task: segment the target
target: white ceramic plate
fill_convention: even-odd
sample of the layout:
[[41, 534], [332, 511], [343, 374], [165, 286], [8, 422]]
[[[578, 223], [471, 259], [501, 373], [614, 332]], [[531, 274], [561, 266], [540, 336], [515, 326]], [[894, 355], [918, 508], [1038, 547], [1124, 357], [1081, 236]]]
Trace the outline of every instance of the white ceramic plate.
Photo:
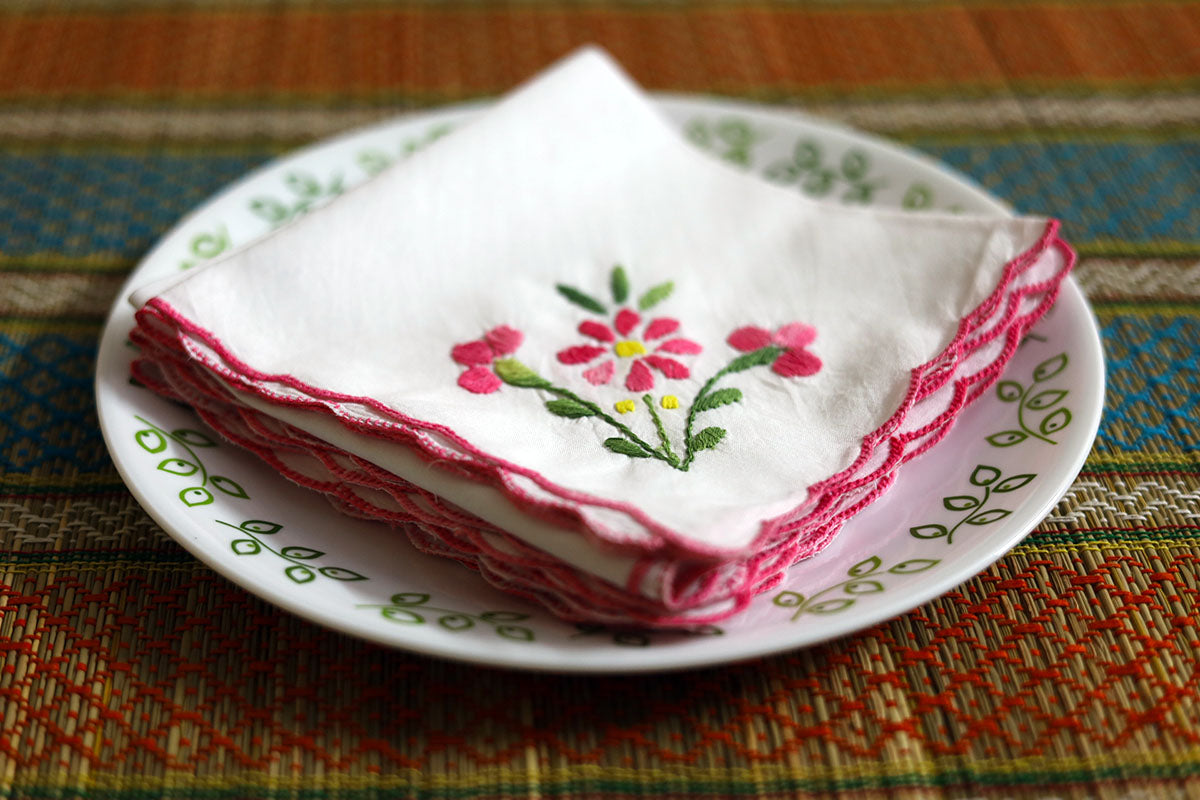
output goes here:
[[[457, 564], [418, 554], [393, 528], [343, 517], [316, 494], [296, 487], [252, 457], [206, 433], [191, 412], [129, 382], [132, 351], [125, 338], [134, 321], [123, 291], [108, 319], [100, 348], [96, 388], [102, 430], [117, 468], [137, 499], [166, 531], [219, 573], [284, 609], [343, 632], [412, 651], [492, 665], [574, 672], [627, 672], [677, 669], [745, 659], [825, 641], [908, 611], [977, 574], [1021, 540], [1049, 513], [1082, 466], [1098, 427], [1103, 399], [1103, 364], [1098, 332], [1078, 287], [1069, 283], [1056, 307], [1024, 343], [998, 388], [969, 409], [943, 444], [906, 467], [891, 492], [849, 523], [825, 552], [792, 568], [786, 586], [758, 598], [746, 612], [719, 627], [691, 634], [623, 632], [565, 624], [539, 608], [500, 593]], [[1003, 214], [1005, 207], [944, 167], [890, 144], [799, 115], [711, 99], [660, 97], [657, 104], [697, 145], [767, 178], [832, 201]], [[398, 118], [297, 152], [256, 171], [203, 205], [169, 232], [133, 273], [126, 290], [251, 241], [448, 132], [481, 108], [469, 106]]]

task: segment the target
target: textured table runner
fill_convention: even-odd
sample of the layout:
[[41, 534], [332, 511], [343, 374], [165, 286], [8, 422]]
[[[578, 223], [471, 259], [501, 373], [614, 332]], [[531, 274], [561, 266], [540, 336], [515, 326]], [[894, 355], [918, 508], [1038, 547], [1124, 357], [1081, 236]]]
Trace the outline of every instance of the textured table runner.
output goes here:
[[[52, 9], [19, 0], [0, 9], [0, 789], [3, 797], [646, 797], [810, 796], [843, 789], [869, 797], [1188, 797], [1200, 792], [1200, 422], [1200, 6], [1185, 3], [963, 2], [814, 4], [718, 2], [462, 3], [64, 2]], [[606, 46], [648, 89], [715, 94], [802, 109], [892, 138], [954, 166], [1021, 211], [1054, 211], [1082, 255], [1076, 274], [1098, 316], [1109, 366], [1106, 412], [1094, 450], [1071, 491], [1025, 542], [985, 573], [911, 613], [826, 645], [737, 665], [663, 676], [559, 677], [474, 668], [381, 648], [307, 624], [234, 586], [186, 553], [145, 515], [119, 479], [100, 438], [91, 387], [98, 333], [122, 280], [165, 229], [223, 185], [290, 148], [403, 111], [495, 95], [586, 41]], [[648, 644], [639, 635], [600, 633], [629, 648]]]

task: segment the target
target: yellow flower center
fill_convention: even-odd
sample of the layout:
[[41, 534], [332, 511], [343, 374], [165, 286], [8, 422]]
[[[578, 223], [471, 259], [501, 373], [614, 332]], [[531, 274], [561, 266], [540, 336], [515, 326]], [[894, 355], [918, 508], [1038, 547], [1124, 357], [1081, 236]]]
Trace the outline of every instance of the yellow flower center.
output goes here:
[[627, 340], [616, 343], [615, 348], [616, 356], [624, 358], [646, 354], [646, 349], [642, 342], [635, 340]]
[[614, 408], [622, 414], [633, 412], [636, 407], [634, 401], [631, 399], [627, 399], [615, 403]]
[[662, 409], [677, 409], [679, 406], [679, 401], [677, 396], [673, 395], [667, 395], [662, 397], [661, 402]]

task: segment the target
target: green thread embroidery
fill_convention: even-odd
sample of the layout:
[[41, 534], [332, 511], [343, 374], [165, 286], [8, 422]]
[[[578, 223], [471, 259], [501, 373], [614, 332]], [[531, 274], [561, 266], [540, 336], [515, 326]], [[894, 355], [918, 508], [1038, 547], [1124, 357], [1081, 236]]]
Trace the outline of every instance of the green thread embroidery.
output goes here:
[[[631, 365], [624, 386], [640, 395], [659, 443], [651, 444], [627, 424], [614, 417], [599, 404], [553, 383], [511, 355], [525, 339], [520, 332], [507, 326], [498, 327], [478, 340], [457, 345], [451, 349], [451, 358], [468, 369], [458, 379], [460, 387], [477, 394], [491, 394], [503, 385], [543, 391], [555, 396], [543, 402], [548, 413], [563, 420], [593, 419], [610, 427], [617, 435], [602, 439], [602, 446], [612, 453], [634, 459], [656, 459], [679, 471], [688, 471], [698, 453], [716, 448], [729, 437], [727, 429], [711, 425], [696, 431], [697, 416], [740, 402], [744, 394], [736, 387], [716, 388], [721, 379], [758, 367], [769, 366], [781, 377], [804, 377], [820, 370], [820, 360], [804, 349], [816, 334], [814, 328], [793, 323], [773, 334], [757, 327], [740, 328], [726, 341], [740, 353], [704, 382], [686, 412], [682, 442], [676, 445], [654, 401], [654, 395], [644, 390], [654, 387], [653, 368], [666, 380], [690, 378], [690, 369], [673, 356], [696, 355], [704, 349], [697, 343], [676, 335], [681, 323], [670, 317], [658, 317], [645, 323], [639, 313], [625, 306], [616, 311], [612, 328], [593, 319], [581, 321], [577, 331], [597, 343], [571, 346], [557, 353], [560, 364], [577, 365], [600, 359], [600, 364], [585, 370], [582, 377], [595, 386], [607, 385], [615, 375], [617, 362], [626, 358]], [[609, 309], [593, 295], [570, 285], [558, 284], [554, 288], [565, 300], [586, 311], [606, 315]], [[648, 289], [638, 297], [637, 307], [644, 312], [669, 300], [676, 286], [673, 281], [664, 281]], [[616, 264], [609, 275], [608, 287], [616, 304], [631, 297], [631, 283], [624, 267]], [[612, 409], [622, 416], [636, 412], [636, 402], [626, 397], [612, 404]], [[659, 402], [664, 412], [680, 408], [680, 398], [668, 393]]]
[[927, 524], [910, 528], [910, 533], [914, 538], [925, 539], [944, 538], [947, 545], [952, 544], [954, 534], [965, 524], [975, 526], [991, 524], [1011, 515], [1010, 509], [986, 507], [993, 494], [1008, 493], [1024, 487], [1037, 477], [1035, 473], [1024, 473], [1005, 478], [1000, 469], [986, 465], [977, 465], [968, 479], [972, 485], [984, 489], [981, 496], [966, 494], [943, 497], [943, 505], [946, 510], [966, 513], [951, 528], [941, 524]]
[[325, 186], [306, 172], [292, 172], [286, 174], [283, 180], [285, 188], [293, 195], [291, 199], [283, 200], [268, 196], [253, 198], [249, 204], [250, 211], [264, 220], [273, 227], [278, 227], [308, 212], [318, 205], [344, 192], [343, 176], [336, 172]]
[[[847, 579], [808, 596], [789, 590], [781, 591], [772, 600], [776, 606], [795, 609], [790, 621], [795, 621], [806, 613], [825, 615], [843, 611], [853, 606], [859, 596], [884, 592], [886, 588], [879, 578], [886, 574], [910, 574], [924, 572], [940, 563], [940, 559], [911, 559], [896, 563], [882, 572], [882, 559], [875, 555], [852, 566], [847, 572]], [[840, 589], [844, 596], [821, 599]]]
[[528, 614], [509, 611], [489, 611], [473, 614], [457, 610], [436, 607], [427, 605], [432, 596], [426, 593], [407, 592], [395, 594], [390, 599], [390, 604], [361, 604], [356, 608], [379, 608], [382, 617], [395, 624], [420, 625], [427, 623], [427, 618], [436, 618], [436, 622], [442, 629], [456, 633], [472, 629], [478, 624], [491, 627], [495, 634], [508, 639], [521, 642], [531, 642], [536, 639], [533, 629], [511, 623], [521, 622], [530, 618]]
[[[1015, 380], [1007, 379], [999, 382], [996, 389], [998, 398], [1007, 403], [1017, 403], [1017, 428], [1000, 431], [985, 437], [987, 442], [996, 447], [1010, 447], [1032, 437], [1055, 446], [1059, 443], [1050, 436], [1067, 427], [1073, 419], [1070, 410], [1060, 405], [1069, 395], [1069, 389], [1037, 389], [1040, 385], [1062, 373], [1069, 365], [1069, 356], [1064, 352], [1043, 361], [1033, 369], [1031, 383], [1027, 386]], [[1035, 429], [1026, 422], [1026, 412], [1037, 412], [1043, 414]]]
[[763, 175], [768, 179], [782, 185], [798, 185], [803, 192], [812, 197], [824, 197], [832, 193], [840, 184], [846, 188], [841, 195], [842, 202], [868, 204], [873, 202], [876, 191], [886, 186], [886, 181], [880, 178], [869, 178], [870, 162], [865, 152], [856, 148], [850, 148], [844, 152], [836, 168], [825, 163], [821, 146], [812, 139], [801, 139], [796, 142], [791, 159], [776, 162], [768, 166]]
[[202, 232], [195, 235], [190, 239], [188, 248], [193, 258], [181, 260], [178, 268], [182, 270], [190, 269], [200, 262], [210, 260], [227, 251], [231, 245], [231, 240], [227, 228], [222, 224], [218, 224], [215, 232]]
[[295, 584], [306, 584], [314, 581], [318, 574], [337, 581], [350, 581], [369, 580], [366, 576], [344, 567], [332, 566], [319, 566], [307, 563], [326, 555], [323, 551], [296, 545], [285, 546], [277, 550], [268, 545], [261, 537], [274, 535], [283, 529], [284, 525], [266, 520], [250, 519], [236, 525], [220, 520], [214, 520], [219, 524], [234, 529], [248, 538], [233, 539], [230, 543], [231, 550], [238, 556], [254, 556], [266, 551], [292, 564], [284, 569], [285, 576]]
[[753, 160], [753, 148], [766, 137], [750, 125], [746, 120], [734, 117], [726, 117], [711, 123], [703, 119], [694, 119], [686, 124], [684, 132], [688, 140], [703, 149], [712, 151], [729, 162], [748, 168]]
[[453, 130], [453, 125], [446, 123], [433, 126], [420, 137], [409, 139], [402, 143], [398, 155], [394, 157], [379, 148], [369, 148], [359, 152], [355, 158], [356, 162], [369, 177], [374, 177], [392, 164], [408, 157], [449, 133]]
[[575, 623], [576, 633], [569, 638], [574, 639], [587, 636], [610, 635], [613, 644], [626, 647], [647, 647], [652, 644], [655, 636], [673, 635], [696, 636], [717, 636], [724, 635], [724, 630], [714, 625], [705, 625], [692, 629], [648, 631], [610, 627], [602, 624], [594, 623]]
[[169, 432], [157, 426], [140, 416], [133, 417], [146, 426], [134, 434], [135, 441], [145, 451], [152, 454], [165, 453], [169, 445], [173, 444], [183, 449], [190, 458], [166, 457], [157, 464], [158, 470], [181, 477], [199, 476], [200, 484], [183, 488], [178, 494], [180, 501], [190, 508], [212, 503], [215, 497], [210, 489], [215, 489], [228, 496], [240, 499], [249, 499], [248, 494], [236, 481], [224, 476], [210, 474], [194, 448], [216, 447], [216, 443], [205, 433], [191, 429], [179, 429]]

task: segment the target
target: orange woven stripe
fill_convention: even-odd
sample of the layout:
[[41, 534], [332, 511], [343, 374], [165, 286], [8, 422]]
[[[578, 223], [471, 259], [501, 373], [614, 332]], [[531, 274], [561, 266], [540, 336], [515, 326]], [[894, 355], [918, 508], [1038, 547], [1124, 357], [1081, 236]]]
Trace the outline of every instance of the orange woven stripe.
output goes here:
[[685, 13], [631, 9], [578, 9], [570, 12], [534, 6], [496, 10], [419, 8], [297, 13], [279, 17], [265, 11], [189, 13], [162, 11], [0, 17], [0, 95], [187, 92], [216, 97], [248, 93], [345, 93], [410, 92], [453, 96], [503, 90], [574, 47], [592, 41], [607, 47], [646, 86], [687, 90], [916, 89], [966, 84], [998, 87], [1010, 82], [1067, 83], [1177, 81], [1200, 70], [1200, 6], [1175, 4], [1058, 7], [1020, 5], [1012, 8], [746, 9], [712, 7]]

